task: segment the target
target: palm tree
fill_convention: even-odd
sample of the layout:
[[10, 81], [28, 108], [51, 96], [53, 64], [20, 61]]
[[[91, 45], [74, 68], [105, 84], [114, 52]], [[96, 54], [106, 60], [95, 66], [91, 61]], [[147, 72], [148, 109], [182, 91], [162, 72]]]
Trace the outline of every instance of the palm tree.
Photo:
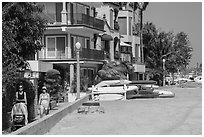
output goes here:
[[150, 2], [137, 2], [139, 3], [135, 4], [138, 9], [139, 9], [140, 15], [140, 36], [141, 50], [141, 62], [144, 62], [144, 58], [143, 45], [142, 35], [143, 21], [143, 11], [145, 11], [147, 6], [149, 3]]
[[143, 43], [142, 36], [143, 22], [142, 24], [143, 20], [143, 11], [145, 11], [149, 2], [131, 2], [130, 1], [129, 6], [132, 7], [133, 11], [133, 18], [135, 18], [136, 14], [136, 10], [139, 10], [139, 16], [140, 22], [136, 24], [134, 24], [133, 31], [134, 35], [138, 35], [140, 36], [141, 50], [141, 57], [140, 61], [143, 62], [144, 62]]

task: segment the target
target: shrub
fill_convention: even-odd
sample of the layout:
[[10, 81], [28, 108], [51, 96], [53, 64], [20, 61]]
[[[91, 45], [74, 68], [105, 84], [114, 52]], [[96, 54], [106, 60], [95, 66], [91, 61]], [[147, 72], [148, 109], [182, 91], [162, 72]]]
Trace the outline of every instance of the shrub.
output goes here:
[[51, 97], [58, 97], [59, 93], [57, 92], [62, 92], [62, 86], [60, 85], [61, 81], [60, 72], [58, 70], [54, 69], [50, 70], [49, 69], [46, 73], [45, 78], [45, 83], [48, 90], [48, 94], [49, 93]]

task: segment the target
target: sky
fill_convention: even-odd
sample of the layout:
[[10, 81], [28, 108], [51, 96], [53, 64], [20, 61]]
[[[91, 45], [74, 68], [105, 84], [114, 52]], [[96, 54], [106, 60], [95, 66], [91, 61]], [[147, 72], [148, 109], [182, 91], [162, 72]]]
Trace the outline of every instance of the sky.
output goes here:
[[167, 32], [172, 31], [176, 34], [182, 31], [186, 33], [187, 34], [191, 44], [192, 49], [193, 47], [192, 58], [189, 67], [196, 67], [198, 63], [202, 63], [202, 3], [200, 2], [150, 2], [143, 14], [144, 18], [143, 23], [148, 22], [146, 21], [151, 22], [156, 25], [156, 28], [158, 28], [163, 31]]

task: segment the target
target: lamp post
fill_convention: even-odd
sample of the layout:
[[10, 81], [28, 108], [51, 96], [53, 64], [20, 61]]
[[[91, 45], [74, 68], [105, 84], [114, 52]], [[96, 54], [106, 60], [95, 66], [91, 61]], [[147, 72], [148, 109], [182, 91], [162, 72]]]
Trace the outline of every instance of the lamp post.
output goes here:
[[162, 61], [163, 63], [163, 86], [165, 86], [165, 61], [167, 60], [163, 59]]
[[79, 58], [79, 54], [81, 46], [81, 45], [78, 41], [76, 44], [76, 49], [77, 57], [76, 55], [77, 59], [77, 95], [76, 100], [80, 98], [80, 69]]

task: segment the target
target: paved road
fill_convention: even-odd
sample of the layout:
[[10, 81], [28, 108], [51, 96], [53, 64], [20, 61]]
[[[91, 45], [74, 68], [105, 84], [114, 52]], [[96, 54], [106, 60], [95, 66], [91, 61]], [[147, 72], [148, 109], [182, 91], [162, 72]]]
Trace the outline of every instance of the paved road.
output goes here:
[[202, 88], [172, 88], [174, 89], [168, 89], [176, 93], [176, 97], [174, 98], [140, 99], [117, 101], [101, 102], [101, 106], [105, 107], [105, 114], [100, 114], [96, 113], [90, 114], [78, 114], [76, 111], [70, 114], [65, 117], [50, 130], [46, 135], [57, 135], [55, 134], [63, 135], [67, 134], [72, 135], [202, 135]]

